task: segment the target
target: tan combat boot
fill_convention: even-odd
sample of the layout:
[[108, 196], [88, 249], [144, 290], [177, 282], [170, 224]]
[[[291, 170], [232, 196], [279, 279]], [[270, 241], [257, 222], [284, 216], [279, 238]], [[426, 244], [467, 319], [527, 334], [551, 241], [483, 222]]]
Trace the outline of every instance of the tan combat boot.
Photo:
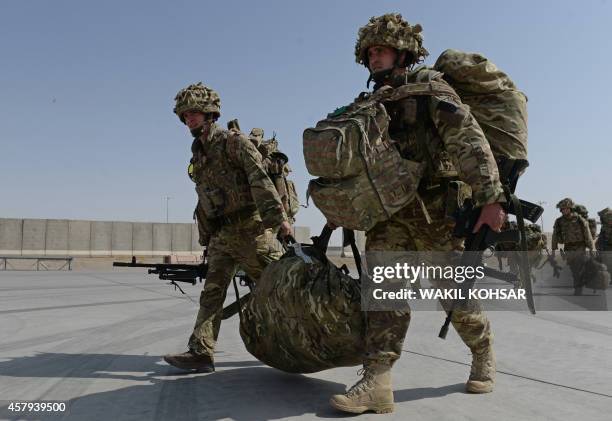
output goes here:
[[360, 414], [369, 410], [379, 413], [389, 413], [394, 411], [394, 401], [391, 383], [391, 367], [389, 364], [369, 363], [358, 373], [363, 374], [363, 378], [350, 388], [347, 393], [340, 395], [335, 395], [330, 398], [330, 405], [339, 410], [347, 412]]
[[164, 361], [173, 366], [185, 370], [196, 370], [203, 373], [215, 372], [214, 364], [210, 356], [196, 354], [190, 350], [187, 352], [179, 354], [170, 354], [163, 357]]
[[493, 348], [490, 346], [483, 351], [479, 352], [473, 352], [471, 369], [469, 378], [466, 384], [466, 391], [473, 393], [488, 393], [493, 391], [495, 381], [496, 367], [496, 362]]

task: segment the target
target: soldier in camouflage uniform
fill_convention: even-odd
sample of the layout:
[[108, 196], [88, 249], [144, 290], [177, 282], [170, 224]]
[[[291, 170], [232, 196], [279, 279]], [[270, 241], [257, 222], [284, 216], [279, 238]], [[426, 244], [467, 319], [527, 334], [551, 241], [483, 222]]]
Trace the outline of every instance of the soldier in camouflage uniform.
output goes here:
[[587, 257], [586, 254], [586, 249], [595, 250], [593, 239], [586, 220], [584, 218], [573, 211], [575, 204], [571, 198], [565, 198], [558, 203], [556, 207], [560, 209], [562, 216], [556, 219], [554, 224], [552, 238], [552, 249], [553, 257], [558, 247], [559, 242], [564, 245], [564, 255], [572, 274], [574, 286], [574, 295], [581, 295], [582, 291], [583, 285], [580, 275]]
[[[547, 246], [547, 240], [546, 235], [542, 233], [540, 225], [534, 224], [527, 224], [525, 227], [529, 264], [530, 269], [532, 270], [539, 265], [544, 257], [542, 252]], [[520, 244], [516, 242], [501, 242], [496, 244], [495, 251], [496, 256], [500, 259], [506, 257], [510, 272], [515, 273], [519, 273], [520, 259], [520, 255], [516, 252], [520, 251]], [[518, 230], [518, 226], [516, 222], [507, 220], [502, 227], [502, 231], [511, 230]], [[536, 282], [535, 276], [531, 274], [532, 282]], [[500, 270], [502, 269], [500, 260]]]
[[[489, 145], [481, 129], [467, 107], [455, 98], [439, 95], [398, 101], [386, 107], [391, 119], [389, 130], [390, 137], [398, 142], [400, 151], [404, 158], [428, 163], [428, 174], [421, 184], [420, 197], [385, 221], [377, 224], [367, 234], [366, 251], [447, 251], [460, 250], [463, 245], [452, 236], [454, 224], [446, 211], [451, 189], [447, 188], [451, 181], [459, 181], [469, 190], [476, 206], [483, 207], [476, 231], [485, 223], [498, 232], [506, 216], [500, 203], [505, 199], [496, 163]], [[397, 87], [405, 83], [435, 80], [445, 84], [440, 73], [422, 66], [413, 67], [429, 54], [422, 46], [421, 25], [410, 25], [398, 14], [387, 14], [370, 20], [368, 24], [360, 29], [355, 51], [356, 61], [368, 68], [376, 89], [386, 85]], [[393, 364], [401, 355], [403, 342], [410, 320], [409, 311], [378, 311], [366, 313], [366, 326], [365, 337], [366, 351], [363, 376], [346, 394], [333, 396], [330, 402], [333, 407], [347, 412], [360, 413], [370, 410], [380, 413], [393, 411], [394, 406], [390, 372]], [[466, 387], [468, 392], [483, 393], [493, 391], [495, 367], [490, 323], [475, 303], [471, 303], [475, 311], [453, 311], [452, 324], [473, 355], [471, 371]], [[429, 151], [424, 150], [423, 145], [432, 145]]]
[[603, 262], [607, 267], [609, 273], [612, 274], [612, 209], [606, 208], [598, 212], [601, 223], [601, 229], [596, 243], [597, 249], [600, 253]]
[[189, 351], [181, 354], [167, 355], [163, 358], [167, 363], [182, 369], [195, 369], [205, 373], [214, 371], [214, 350], [220, 326], [222, 308], [228, 287], [239, 265], [254, 280], [258, 279], [266, 265], [282, 255], [274, 235], [279, 231], [282, 236], [290, 235], [291, 229], [277, 192], [262, 166], [261, 156], [251, 141], [238, 130], [224, 130], [215, 123], [220, 115], [220, 101], [218, 93], [200, 83], [187, 86], [177, 94], [174, 111], [182, 122], [187, 126], [194, 138], [192, 145], [192, 178], [196, 185], [198, 202], [195, 213], [200, 236], [199, 242], [208, 249], [208, 272], [200, 299], [200, 307], [194, 328], [188, 342]]

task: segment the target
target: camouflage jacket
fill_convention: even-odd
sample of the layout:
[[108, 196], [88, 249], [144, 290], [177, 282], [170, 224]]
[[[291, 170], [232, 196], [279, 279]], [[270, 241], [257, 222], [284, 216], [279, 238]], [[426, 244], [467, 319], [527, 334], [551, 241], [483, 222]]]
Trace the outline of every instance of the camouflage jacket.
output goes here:
[[[389, 130], [390, 137], [398, 142], [398, 148], [404, 158], [427, 163], [430, 168], [427, 183], [434, 186], [441, 179], [459, 179], [471, 187], [473, 200], [476, 206], [505, 201], [504, 195], [496, 162], [487, 139], [474, 117], [469, 113], [469, 107], [465, 105], [457, 97], [441, 96], [430, 96], [408, 97], [386, 105], [391, 120]], [[451, 91], [454, 91], [442, 78], [442, 73], [422, 66], [414, 70], [398, 76], [393, 76], [390, 82], [391, 86], [398, 87], [406, 83], [437, 81], [446, 84]]]
[[193, 141], [192, 152], [193, 178], [198, 196], [198, 205], [196, 209], [196, 216], [200, 233], [200, 244], [206, 244], [211, 234], [225, 224], [238, 221], [240, 217], [254, 217], [261, 220], [265, 228], [276, 228], [287, 219], [277, 192], [263, 167], [261, 155], [250, 140], [243, 134], [234, 130], [224, 130], [214, 123], [206, 139], [203, 135]]
[[597, 239], [597, 250], [602, 251], [612, 251], [612, 227], [602, 227], [600, 231], [599, 235]]
[[556, 219], [554, 224], [552, 238], [552, 250], [557, 250], [559, 242], [565, 245], [576, 243], [581, 243], [586, 247], [590, 249], [594, 249], [593, 239], [591, 235], [587, 221], [584, 218], [572, 212], [569, 216], [562, 216]]
[[597, 250], [604, 251], [612, 251], [612, 215], [608, 214], [606, 218], [602, 218], [602, 224], [597, 241]]

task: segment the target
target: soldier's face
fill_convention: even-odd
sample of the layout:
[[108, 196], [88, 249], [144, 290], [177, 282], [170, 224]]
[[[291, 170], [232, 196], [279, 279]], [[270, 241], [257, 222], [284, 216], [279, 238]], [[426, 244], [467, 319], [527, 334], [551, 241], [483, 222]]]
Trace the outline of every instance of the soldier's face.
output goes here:
[[384, 46], [373, 46], [368, 49], [368, 63], [370, 71], [374, 73], [386, 70], [393, 68], [397, 58], [397, 52], [392, 48]]
[[188, 128], [192, 130], [203, 126], [205, 118], [204, 113], [197, 111], [187, 111], [183, 113], [183, 117]]
[[569, 208], [561, 208], [561, 211], [562, 215], [567, 216], [571, 213], [571, 209]]

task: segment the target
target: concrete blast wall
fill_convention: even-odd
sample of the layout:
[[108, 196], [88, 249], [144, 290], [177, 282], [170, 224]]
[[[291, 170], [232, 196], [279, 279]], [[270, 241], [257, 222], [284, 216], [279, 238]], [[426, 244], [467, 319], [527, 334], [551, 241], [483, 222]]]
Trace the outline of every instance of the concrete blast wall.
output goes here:
[[[109, 221], [96, 221], [49, 219], [16, 219], [0, 218], [0, 255], [81, 256], [157, 256], [173, 254], [201, 254], [202, 248], [198, 242], [199, 237], [197, 225], [189, 223], [152, 223]], [[306, 227], [295, 227], [295, 239], [300, 242], [310, 242], [310, 230]]]
[[128, 255], [151, 256], [174, 254], [200, 254], [203, 248], [198, 244], [197, 229], [193, 223], [176, 223], [172, 224], [107, 221], [64, 220], [52, 219], [16, 219], [0, 218], [0, 255], [85, 256], [124, 256]]

